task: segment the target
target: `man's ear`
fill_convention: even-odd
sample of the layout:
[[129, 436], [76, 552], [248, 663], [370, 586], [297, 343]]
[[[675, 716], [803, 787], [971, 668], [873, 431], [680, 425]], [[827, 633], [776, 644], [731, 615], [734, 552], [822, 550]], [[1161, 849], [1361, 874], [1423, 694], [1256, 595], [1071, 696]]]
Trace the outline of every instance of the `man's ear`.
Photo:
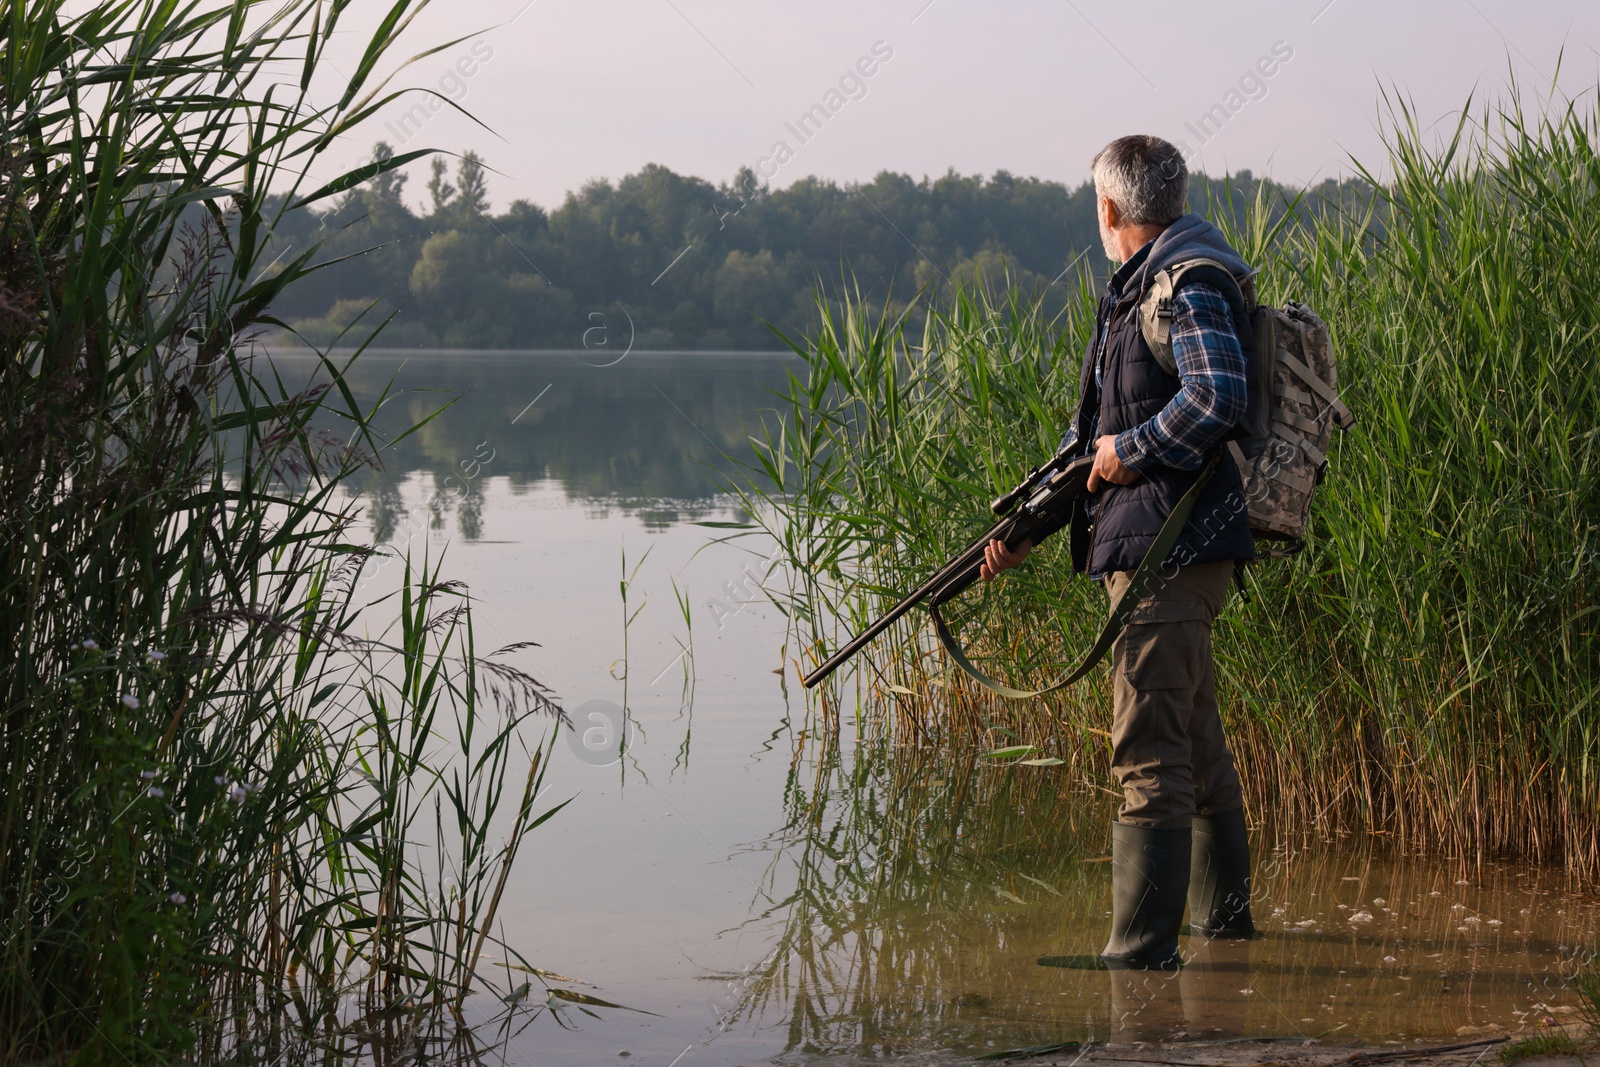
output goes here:
[[1108, 197], [1097, 197], [1099, 206], [1101, 221], [1107, 229], [1115, 229], [1121, 224], [1121, 217], [1116, 204]]

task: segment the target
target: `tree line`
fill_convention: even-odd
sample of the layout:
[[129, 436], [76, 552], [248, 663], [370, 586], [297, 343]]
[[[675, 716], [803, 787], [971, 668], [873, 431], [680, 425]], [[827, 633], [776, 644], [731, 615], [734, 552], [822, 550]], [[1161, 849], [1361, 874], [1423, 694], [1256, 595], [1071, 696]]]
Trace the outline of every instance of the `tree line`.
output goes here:
[[[392, 170], [351, 191], [326, 211], [292, 211], [278, 225], [273, 238], [284, 252], [322, 240], [324, 258], [342, 260], [319, 275], [319, 285], [291, 288], [273, 311], [305, 339], [321, 345], [350, 327], [352, 339], [380, 320], [389, 320], [381, 343], [396, 347], [499, 348], [587, 348], [781, 349], [772, 327], [803, 333], [817, 321], [816, 293], [847, 284], [890, 306], [904, 305], [926, 287], [944, 294], [963, 282], [1002, 286], [1059, 307], [1072, 297], [1083, 269], [1103, 273], [1092, 188], [1007, 173], [920, 179], [884, 170], [870, 182], [842, 184], [810, 176], [782, 189], [767, 189], [747, 167], [720, 185], [652, 164], [617, 181], [591, 180], [552, 211], [519, 199], [497, 214], [490, 206], [486, 162], [468, 151], [452, 167], [435, 156], [421, 211], [406, 202], [406, 174]], [[1190, 206], [1243, 218], [1246, 206], [1263, 194], [1281, 210], [1333, 203], [1348, 208], [1367, 201], [1367, 188], [1359, 182], [1329, 180], [1310, 190], [1289, 189], [1243, 171], [1226, 179], [1193, 177]], [[392, 149], [379, 142], [374, 158], [389, 158]]]

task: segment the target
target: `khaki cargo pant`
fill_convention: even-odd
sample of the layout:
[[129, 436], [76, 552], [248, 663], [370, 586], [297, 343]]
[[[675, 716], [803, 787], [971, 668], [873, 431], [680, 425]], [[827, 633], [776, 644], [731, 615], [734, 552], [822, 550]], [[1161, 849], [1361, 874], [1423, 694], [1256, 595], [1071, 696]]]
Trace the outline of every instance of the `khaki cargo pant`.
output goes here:
[[[1150, 828], [1189, 829], [1196, 814], [1213, 815], [1235, 810], [1244, 804], [1233, 756], [1225, 743], [1215, 693], [1210, 627], [1223, 606], [1233, 569], [1232, 561], [1178, 567], [1175, 576], [1160, 575], [1113, 646], [1114, 715], [1112, 769], [1124, 792], [1124, 801], [1117, 818], [1123, 823]], [[1132, 572], [1115, 572], [1107, 581], [1107, 592], [1114, 601], [1131, 581]]]

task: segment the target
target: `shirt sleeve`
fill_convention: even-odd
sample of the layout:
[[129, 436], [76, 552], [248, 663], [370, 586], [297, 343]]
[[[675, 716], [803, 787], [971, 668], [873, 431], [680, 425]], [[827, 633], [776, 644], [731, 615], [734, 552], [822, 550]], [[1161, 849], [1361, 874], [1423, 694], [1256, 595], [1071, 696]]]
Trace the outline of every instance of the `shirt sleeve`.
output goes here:
[[1174, 294], [1171, 338], [1180, 381], [1179, 393], [1153, 418], [1118, 435], [1114, 445], [1121, 463], [1140, 472], [1163, 466], [1187, 470], [1200, 469], [1208, 455], [1244, 417], [1247, 409], [1245, 360], [1227, 300], [1213, 287], [1191, 282]]

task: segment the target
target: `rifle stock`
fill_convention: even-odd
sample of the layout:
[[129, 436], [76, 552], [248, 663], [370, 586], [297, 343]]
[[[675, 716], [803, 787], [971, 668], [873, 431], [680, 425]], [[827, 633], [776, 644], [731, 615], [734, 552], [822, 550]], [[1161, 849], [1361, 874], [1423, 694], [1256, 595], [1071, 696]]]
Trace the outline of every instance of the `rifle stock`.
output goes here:
[[805, 688], [813, 688], [924, 599], [934, 605], [943, 604], [979, 580], [985, 548], [991, 540], [1000, 540], [1013, 549], [1028, 539], [1036, 545], [1062, 526], [1076, 500], [1087, 493], [1087, 481], [1093, 457], [1070, 458], [1065, 448], [1045, 463], [1031, 470], [1017, 487], [994, 501], [991, 507], [1001, 518], [897, 604], [842, 647], [802, 680]]

